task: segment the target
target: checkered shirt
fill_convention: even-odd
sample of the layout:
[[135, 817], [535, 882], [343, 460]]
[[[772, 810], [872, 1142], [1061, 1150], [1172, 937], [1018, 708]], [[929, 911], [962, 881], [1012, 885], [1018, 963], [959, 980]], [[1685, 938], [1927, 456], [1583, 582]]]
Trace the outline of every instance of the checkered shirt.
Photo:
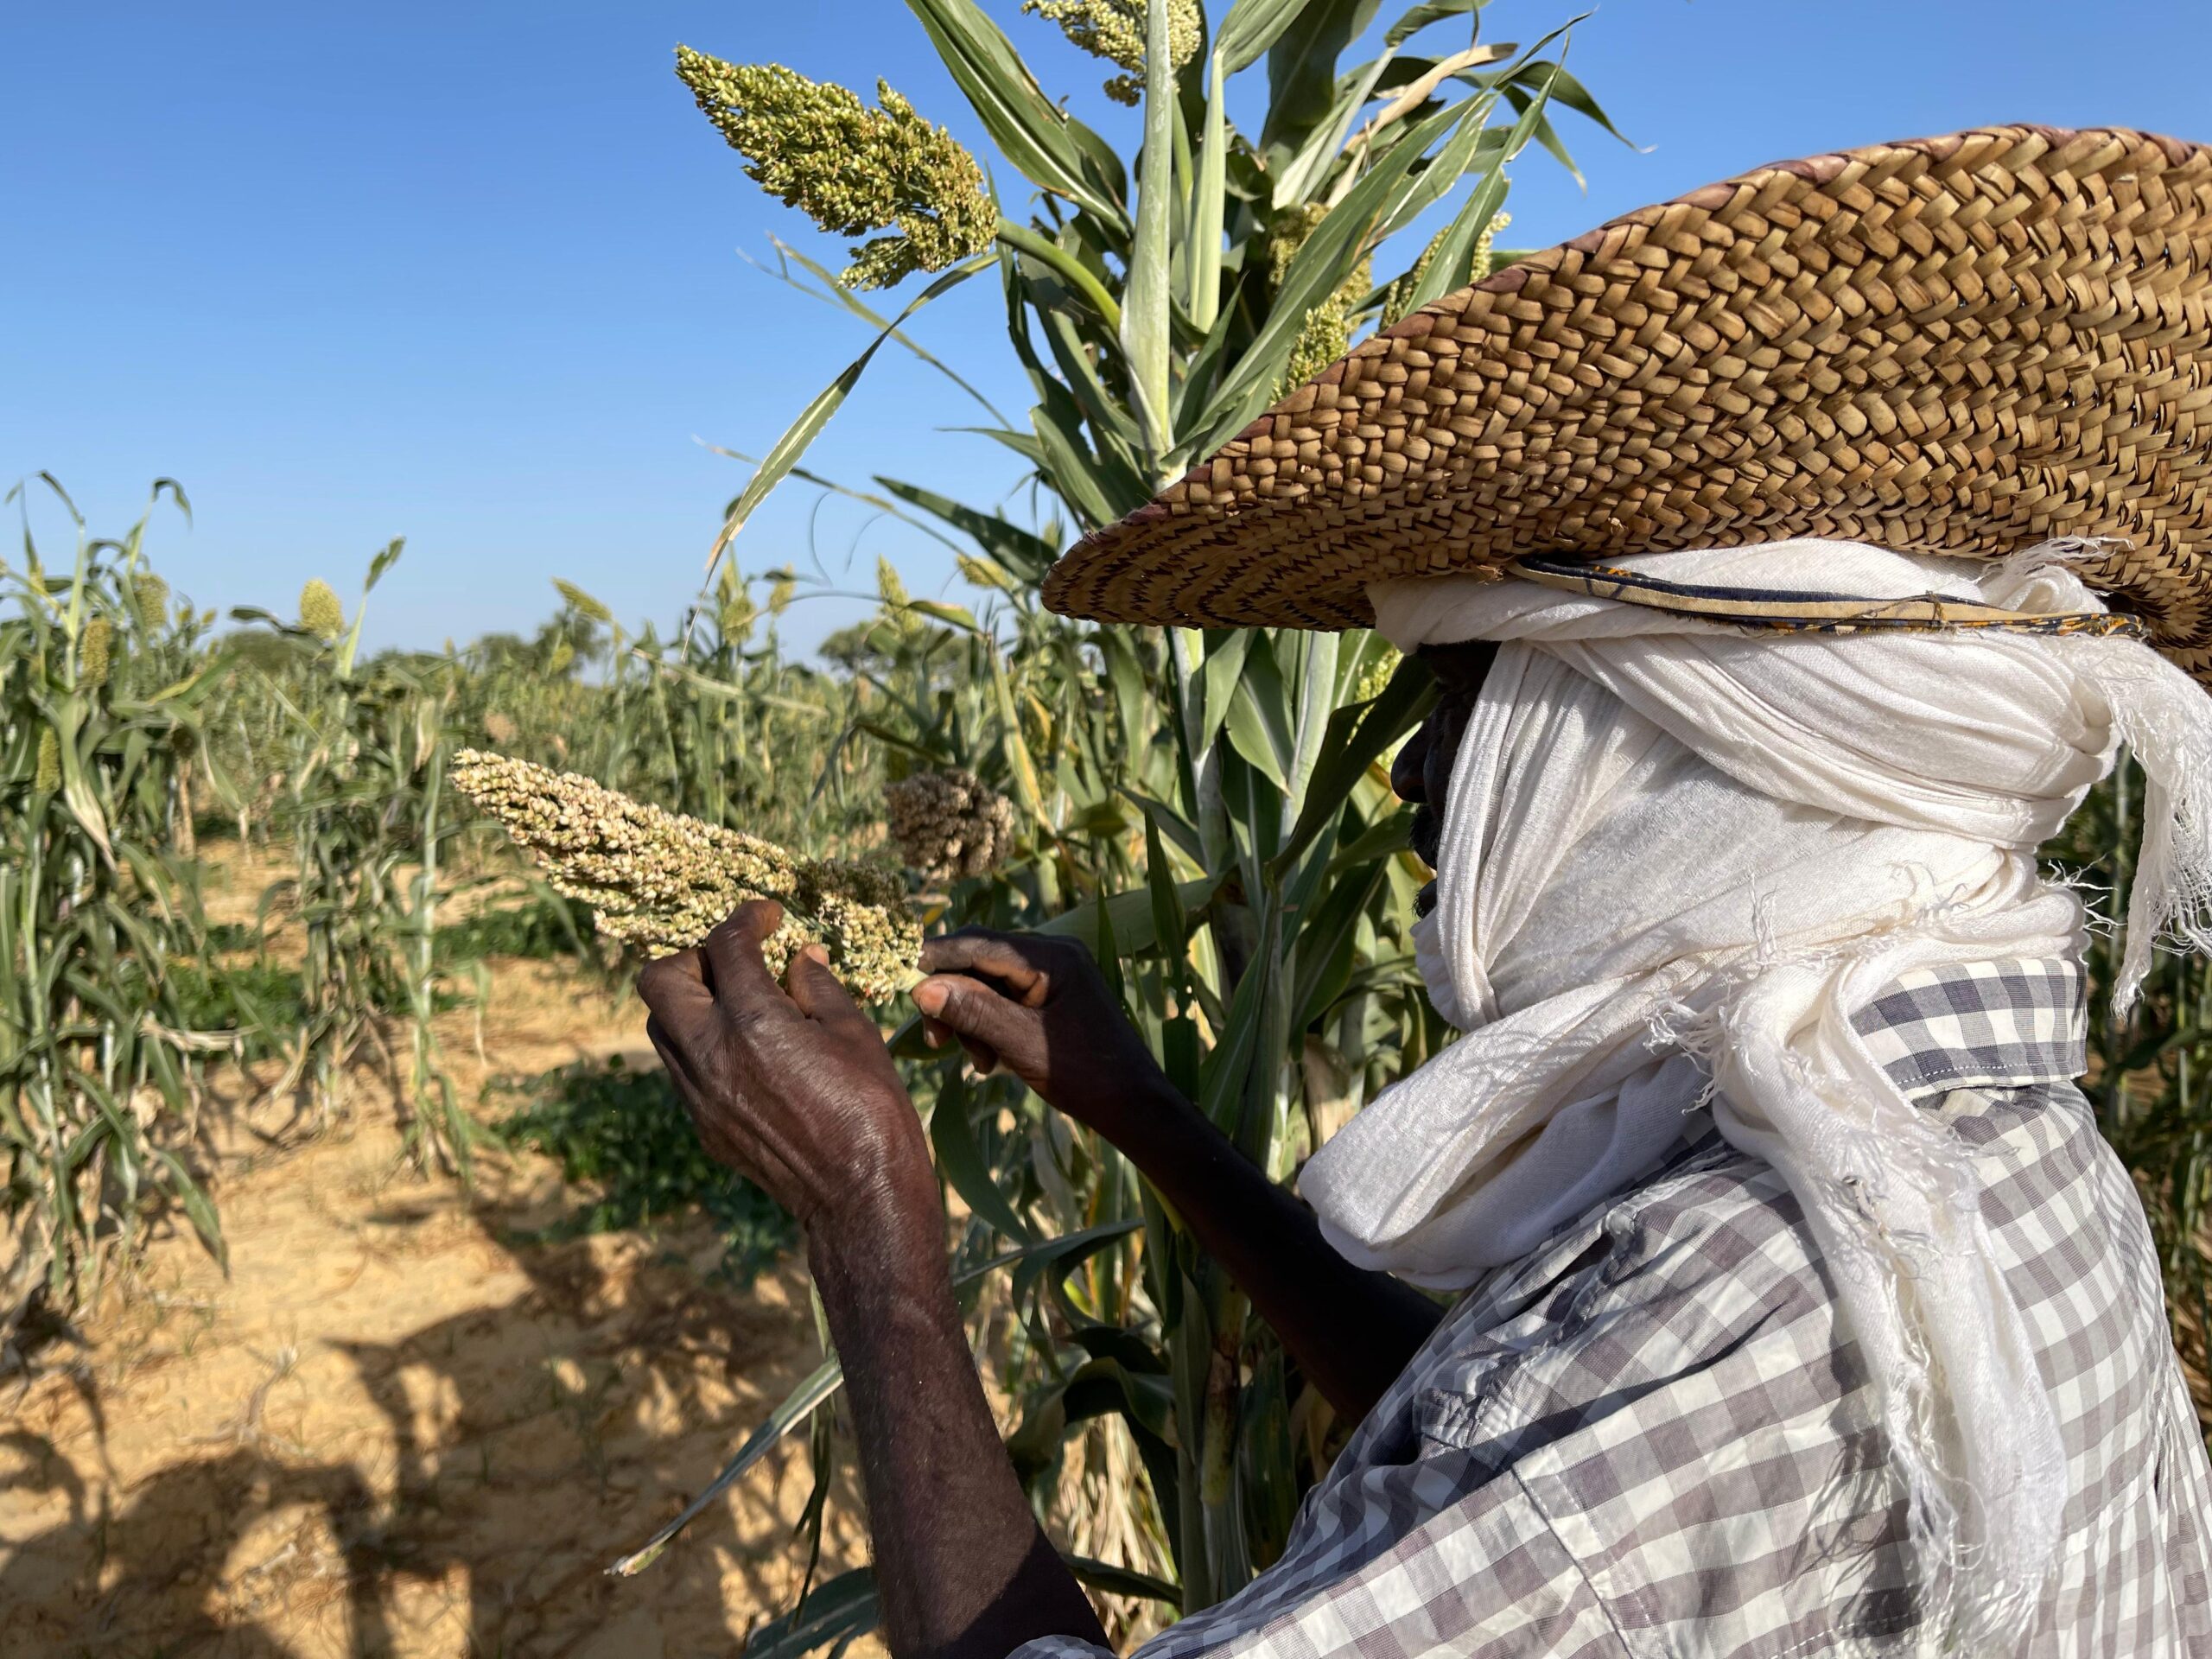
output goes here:
[[[1798, 1205], [1776, 1173], [1694, 1118], [1678, 1150], [1655, 1174], [1484, 1279], [1450, 1313], [1307, 1497], [1281, 1559], [1237, 1595], [1184, 1619], [1141, 1649], [1142, 1659], [1209, 1656], [1608, 1659], [1884, 1659], [1936, 1650], [1910, 1588], [1902, 1485], [1887, 1465], [1875, 1401]], [[1855, 1021], [1902, 1090], [1948, 1123], [1981, 1174], [1983, 1211], [2057, 1409], [2072, 1482], [2060, 1557], [2024, 1652], [2039, 1658], [2212, 1659], [2212, 1474], [2170, 1341], [2152, 1243], [2136, 1192], [2071, 1081], [2084, 1067], [2082, 976], [2071, 962], [2013, 960], [1910, 975]], [[1018, 1659], [1096, 1659], [1100, 1649], [1051, 1637], [1017, 1649]]]

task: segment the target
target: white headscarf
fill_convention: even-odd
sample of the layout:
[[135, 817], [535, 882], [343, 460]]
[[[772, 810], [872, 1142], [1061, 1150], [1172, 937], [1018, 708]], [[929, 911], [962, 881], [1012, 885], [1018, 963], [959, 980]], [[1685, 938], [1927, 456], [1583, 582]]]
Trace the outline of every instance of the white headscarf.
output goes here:
[[[1802, 1204], [1878, 1389], [1937, 1629], [1975, 1646], [2001, 1645], [2024, 1629], [2056, 1548], [2067, 1484], [2063, 1450], [2030, 1338], [1993, 1255], [1968, 1168], [1936, 1122], [1905, 1100], [1853, 1028], [1851, 1016], [1908, 970], [1952, 963], [2079, 953], [2082, 906], [2039, 878], [2034, 855], [2129, 744], [2149, 777], [2144, 841], [2117, 1002], [2132, 1003], [2160, 933], [2203, 945], [2212, 880], [2212, 697], [2136, 641], [2015, 633], [1770, 634], [1521, 582], [1457, 576], [1373, 588], [1379, 630], [1403, 649], [1472, 639], [1504, 641], [1465, 730], [1444, 816], [1437, 909], [1415, 931], [1423, 975], [1440, 1012], [1467, 1034], [1369, 1105], [1306, 1165], [1300, 1182], [1332, 1243], [1353, 1262], [1452, 1288], [1519, 1255], [1651, 1166], [1707, 1095], [1722, 1135], [1774, 1165]], [[1796, 541], [1622, 561], [1669, 582], [1894, 598], [1934, 592], [2042, 613], [2103, 608], [2050, 548], [1996, 566], [1898, 555], [1855, 543]]]

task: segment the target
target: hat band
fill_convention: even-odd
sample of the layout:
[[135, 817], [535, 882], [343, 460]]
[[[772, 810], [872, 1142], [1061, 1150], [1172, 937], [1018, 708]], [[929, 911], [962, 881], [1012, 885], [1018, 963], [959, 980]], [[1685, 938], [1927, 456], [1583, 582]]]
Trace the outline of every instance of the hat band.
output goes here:
[[2004, 631], [2052, 635], [2146, 637], [2145, 625], [2137, 617], [2107, 612], [2037, 613], [2012, 611], [1932, 593], [1896, 599], [1872, 599], [1819, 592], [1751, 589], [1676, 583], [1615, 566], [1524, 556], [1504, 564], [1503, 573], [1556, 589], [1754, 629], [1789, 632]]

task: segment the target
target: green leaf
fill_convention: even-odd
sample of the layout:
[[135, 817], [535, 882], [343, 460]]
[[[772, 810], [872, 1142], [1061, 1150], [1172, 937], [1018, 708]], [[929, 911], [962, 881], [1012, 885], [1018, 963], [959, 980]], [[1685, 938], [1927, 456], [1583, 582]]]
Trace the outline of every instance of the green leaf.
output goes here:
[[1260, 140], [1263, 149], [1296, 145], [1331, 110], [1336, 92], [1338, 60], [1344, 50], [1369, 28], [1380, 0], [1311, 0], [1287, 21], [1268, 51], [1269, 103]]
[[1289, 692], [1277, 667], [1272, 649], [1265, 637], [1256, 635], [1228, 713], [1225, 728], [1231, 744], [1243, 759], [1266, 776], [1279, 791], [1288, 791], [1294, 747], [1294, 724]]
[[842, 307], [873, 327], [881, 330], [924, 363], [938, 370], [1002, 423], [1007, 419], [977, 388], [863, 301], [826, 267], [772, 234], [769, 239], [785, 269], [772, 274], [803, 293], [816, 292], [789, 275], [788, 265], [795, 262], [817, 280], [823, 291], [816, 296]]
[[1457, 292], [1471, 280], [1473, 257], [1480, 238], [1503, 204], [1509, 184], [1502, 171], [1494, 171], [1480, 181], [1438, 240], [1427, 267], [1402, 304], [1408, 314], [1446, 294]]
[[979, 633], [983, 631], [972, 613], [965, 607], [942, 601], [925, 600], [910, 600], [905, 608], [971, 633]]
[[1209, 650], [1200, 671], [1202, 693], [1201, 728], [1196, 741], [1202, 748], [1211, 744], [1226, 720], [1242, 677], [1244, 663], [1256, 632], [1250, 629], [1215, 631], [1208, 635]]
[[1012, 691], [999, 652], [986, 645], [993, 693], [1001, 724], [1001, 739], [1021, 804], [1032, 820], [1043, 820], [1046, 817], [1037, 770], [1022, 732]]
[[1447, 17], [1480, 12], [1488, 0], [1427, 0], [1427, 3], [1418, 4], [1411, 8], [1390, 26], [1384, 37], [1387, 48], [1396, 48], [1430, 25]]
[[799, 1659], [825, 1647], [840, 1650], [875, 1629], [880, 1618], [878, 1594], [872, 1567], [863, 1567], [836, 1575], [813, 1590], [793, 1611], [765, 1623], [753, 1635], [742, 1649], [744, 1659]]
[[404, 537], [396, 537], [372, 558], [368, 569], [363, 590], [365, 595], [375, 587], [385, 573], [397, 562], [404, 550]]
[[[1184, 308], [1191, 325], [1203, 334], [1211, 331], [1218, 316], [1226, 200], [1226, 169], [1230, 140], [1226, 110], [1227, 71], [1218, 46], [1205, 60], [1205, 99], [1201, 116], [1197, 152], [1192, 162], [1194, 179], [1189, 190], [1182, 255], [1185, 276]], [[1186, 398], [1176, 399], [1178, 415]]]
[[1176, 1434], [1172, 1382], [1164, 1375], [1152, 1370], [1134, 1370], [1112, 1357], [1087, 1360], [1071, 1377], [1063, 1395], [1071, 1422], [1118, 1412], [1164, 1443], [1173, 1445]]
[[976, 543], [1011, 569], [1031, 582], [1039, 581], [1058, 555], [1058, 544], [1010, 523], [1001, 516], [973, 508], [919, 486], [879, 474], [874, 480], [892, 495], [926, 512], [972, 537]]
[[1096, 459], [1083, 441], [1077, 423], [1048, 402], [1033, 407], [1032, 418], [1046, 483], [1087, 530], [1112, 522], [1142, 502], [1141, 487], [1132, 480], [1119, 486], [1110, 470]]
[[1128, 785], [1122, 785], [1122, 793], [1137, 804], [1151, 820], [1157, 823], [1163, 835], [1193, 864], [1204, 868], [1205, 861], [1202, 838], [1196, 826], [1166, 803]]
[[1416, 125], [1349, 192], [1306, 240], [1290, 264], [1267, 319], [1208, 405], [1202, 429], [1186, 434], [1182, 453], [1206, 454], [1248, 423], [1271, 397], [1310, 311], [1344, 281], [1375, 229], [1409, 186], [1415, 165], [1440, 137], [1493, 100], [1472, 97], [1436, 112]]
[[978, 256], [945, 271], [905, 307], [890, 327], [880, 333], [867, 349], [806, 407], [770, 450], [731, 507], [707, 561], [707, 574], [711, 576], [722, 555], [752, 515], [795, 465], [853, 390], [881, 346], [900, 325], [927, 303], [995, 263], [989, 256]]
[[803, 1421], [842, 1387], [843, 1377], [840, 1363], [831, 1357], [803, 1379], [747, 1440], [717, 1476], [678, 1516], [657, 1532], [641, 1548], [616, 1560], [608, 1570], [613, 1576], [631, 1577], [650, 1567], [683, 1529], [771, 1450], [797, 1425]]
[[1101, 165], [1108, 148], [1047, 98], [1006, 37], [971, 0], [907, 0], [946, 67], [1001, 152], [1036, 186], [1075, 202], [1125, 237], [1129, 229], [1120, 202]]
[[[1116, 942], [1122, 952], [1133, 957], [1153, 947], [1159, 940], [1153, 912], [1154, 899], [1149, 886], [1114, 894], [1103, 900]], [[1101, 948], [1096, 906], [1086, 903], [1043, 924], [1037, 931], [1043, 934], [1078, 938], [1096, 955]], [[1219, 884], [1217, 877], [1203, 877], [1176, 884], [1175, 893], [1185, 913], [1185, 924], [1211, 901]]]
[[1360, 776], [1389, 747], [1421, 721], [1436, 702], [1437, 691], [1433, 674], [1416, 657], [1406, 658], [1382, 691], [1370, 702], [1339, 709], [1332, 717], [1309, 785], [1305, 806], [1276, 860], [1276, 874], [1282, 874], [1342, 808]]
[[1023, 1248], [1014, 1255], [1000, 1259], [1014, 1266], [1011, 1296], [1016, 1306], [1026, 1302], [1040, 1283], [1059, 1284], [1091, 1256], [1117, 1243], [1141, 1226], [1141, 1222], [1134, 1219], [1098, 1225], [1053, 1239], [1039, 1241]]
[[1248, 67], [1268, 50], [1313, 0], [1235, 0], [1221, 23], [1214, 45], [1225, 73], [1233, 74]]
[[1276, 934], [1271, 915], [1262, 925], [1258, 945], [1236, 988], [1215, 1045], [1202, 1064], [1197, 1103], [1207, 1119], [1234, 1138], [1241, 1126], [1243, 1099], [1260, 1053], [1260, 1032], [1268, 1013], [1269, 982], [1275, 969]]
[[213, 1204], [175, 1155], [165, 1148], [156, 1147], [149, 1148], [167, 1173], [168, 1188], [179, 1200], [207, 1249], [213, 1255], [227, 1276], [229, 1270], [227, 1247]]
[[1174, 880], [1156, 817], [1147, 812], [1146, 821], [1147, 887], [1155, 941], [1164, 959], [1174, 966], [1179, 980], [1182, 975], [1187, 944], [1186, 908]]
[[1328, 874], [1333, 879], [1368, 863], [1383, 861], [1409, 848], [1413, 808], [1408, 805], [1382, 817], [1337, 851], [1328, 865]]
[[1296, 983], [1292, 991], [1293, 1031], [1304, 1031], [1320, 1017], [1340, 993], [1351, 969], [1351, 957], [1361, 916], [1384, 885], [1384, 867], [1375, 863], [1363, 882], [1347, 879], [1336, 881], [1314, 910], [1303, 915], [1297, 937]]
[[1592, 121], [1624, 144], [1635, 148], [1633, 141], [1619, 130], [1581, 81], [1566, 70], [1563, 61], [1554, 67], [1543, 88], [1545, 96]]
[[1442, 199], [1484, 157], [1489, 157], [1488, 175], [1496, 176], [1504, 143], [1503, 136], [1487, 130], [1484, 124], [1495, 105], [1495, 99], [1484, 92], [1477, 117], [1465, 121], [1420, 173], [1393, 208], [1378, 234], [1382, 238], [1396, 234]]
[[930, 1133], [938, 1169], [972, 1211], [1015, 1245], [1031, 1242], [1034, 1236], [994, 1181], [979, 1147], [967, 1111], [971, 1090], [957, 1062], [942, 1070], [939, 1096], [931, 1116]]

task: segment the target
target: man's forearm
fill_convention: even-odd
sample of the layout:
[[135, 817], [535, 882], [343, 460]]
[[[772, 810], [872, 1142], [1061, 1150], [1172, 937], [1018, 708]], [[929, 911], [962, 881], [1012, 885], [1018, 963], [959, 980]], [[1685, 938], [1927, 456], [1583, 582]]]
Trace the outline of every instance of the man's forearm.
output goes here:
[[1160, 1078], [1153, 1086], [1161, 1097], [1133, 1104], [1113, 1141], [1189, 1225], [1201, 1247], [1224, 1266], [1338, 1415], [1354, 1423], [1364, 1416], [1413, 1357], [1441, 1317], [1435, 1303], [1387, 1274], [1356, 1268], [1326, 1243], [1310, 1209], [1244, 1157], [1197, 1109]]
[[951, 1291], [934, 1192], [926, 1201], [883, 1205], [883, 1216], [810, 1239], [810, 1260], [844, 1371], [857, 1431], [885, 1636], [894, 1656], [997, 1659], [1031, 1637], [1063, 1633], [1103, 1643], [1103, 1634], [1086, 1597], [1036, 1523], [988, 1409]]

